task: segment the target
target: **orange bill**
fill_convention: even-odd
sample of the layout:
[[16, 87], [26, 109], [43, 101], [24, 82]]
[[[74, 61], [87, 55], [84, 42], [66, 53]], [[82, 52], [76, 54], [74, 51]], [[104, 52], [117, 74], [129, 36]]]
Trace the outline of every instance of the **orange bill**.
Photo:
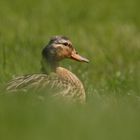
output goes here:
[[74, 53], [72, 53], [71, 58], [77, 61], [83, 62], [87, 62], [88, 64], [89, 60], [83, 57], [78, 54]]

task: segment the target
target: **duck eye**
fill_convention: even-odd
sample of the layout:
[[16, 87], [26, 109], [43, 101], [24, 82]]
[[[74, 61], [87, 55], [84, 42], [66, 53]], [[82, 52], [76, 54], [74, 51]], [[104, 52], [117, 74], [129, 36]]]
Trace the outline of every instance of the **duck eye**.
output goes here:
[[66, 45], [64, 46], [68, 46], [70, 45], [66, 42], [62, 44]]

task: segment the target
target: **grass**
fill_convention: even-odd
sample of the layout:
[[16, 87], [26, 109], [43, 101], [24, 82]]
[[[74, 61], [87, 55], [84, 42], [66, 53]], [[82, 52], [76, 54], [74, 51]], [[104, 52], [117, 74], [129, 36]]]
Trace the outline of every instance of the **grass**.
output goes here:
[[36, 140], [41, 139], [56, 140], [89, 140], [97, 139], [110, 140], [139, 140], [140, 136], [139, 132], [140, 128], [140, 57], [140, 20], [139, 15], [140, 11], [139, 6], [140, 2], [137, 0], [117, 0], [113, 1], [109, 0], [100, 1], [94, 0], [78, 1], [50, 0], [19, 0], [1, 0], [0, 3], [0, 85], [0, 93], [6, 93], [3, 87], [12, 76], [38, 72], [40, 71], [40, 53], [42, 48], [48, 41], [51, 36], [59, 34], [65, 35], [69, 37], [80, 54], [86, 57], [90, 60], [90, 64], [82, 64], [77, 62], [73, 62], [69, 60], [63, 61], [62, 65], [72, 70], [83, 82], [86, 89], [87, 97], [87, 104], [83, 106], [77, 105], [66, 105], [46, 99], [44, 103], [36, 100], [30, 92], [25, 96], [20, 91], [18, 95], [10, 96], [1, 95], [0, 100], [0, 139], [6, 140], [17, 139]]

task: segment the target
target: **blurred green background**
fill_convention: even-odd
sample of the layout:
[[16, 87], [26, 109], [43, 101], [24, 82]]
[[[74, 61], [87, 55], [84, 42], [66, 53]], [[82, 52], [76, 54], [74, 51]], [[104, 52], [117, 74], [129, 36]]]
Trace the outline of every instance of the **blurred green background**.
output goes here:
[[[3, 140], [44, 140], [97, 140], [140, 140], [140, 15], [140, 0], [88, 0], [84, 1], [76, 0], [72, 0], [68, 1], [64, 0], [1, 0], [0, 3], [0, 88], [0, 139]], [[85, 106], [77, 105], [67, 105], [47, 99], [43, 102], [33, 99], [33, 96], [24, 96], [20, 91], [18, 95], [10, 96], [5, 96], [6, 91], [2, 88], [13, 76], [40, 72], [41, 49], [46, 45], [50, 37], [61, 34], [69, 37], [80, 54], [86, 57], [90, 60], [90, 64], [83, 64], [67, 60], [62, 62], [63, 66], [70, 69], [73, 72], [83, 81], [87, 95], [87, 102]]]

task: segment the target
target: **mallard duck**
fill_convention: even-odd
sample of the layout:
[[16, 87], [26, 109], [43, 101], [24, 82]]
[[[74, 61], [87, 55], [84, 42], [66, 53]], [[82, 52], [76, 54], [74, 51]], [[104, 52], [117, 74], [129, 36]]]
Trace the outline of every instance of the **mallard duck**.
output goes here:
[[29, 88], [33, 88], [35, 89], [48, 87], [51, 89], [55, 88], [56, 89], [57, 89], [55, 93], [52, 93], [53, 96], [60, 96], [66, 98], [64, 99], [69, 99], [75, 101], [85, 102], [86, 98], [85, 90], [83, 85], [81, 81], [77, 78], [77, 76], [65, 68], [59, 66], [59, 62], [64, 59], [67, 58], [75, 60], [81, 62], [89, 62], [89, 60], [79, 55], [75, 49], [74, 49], [72, 44], [70, 40], [66, 37], [62, 36], [56, 36], [51, 38], [48, 44], [46, 45], [42, 51], [42, 73], [36, 74], [30, 74], [16, 77], [8, 83], [7, 90], [14, 91], [16, 91], [20, 89], [28, 90]]

